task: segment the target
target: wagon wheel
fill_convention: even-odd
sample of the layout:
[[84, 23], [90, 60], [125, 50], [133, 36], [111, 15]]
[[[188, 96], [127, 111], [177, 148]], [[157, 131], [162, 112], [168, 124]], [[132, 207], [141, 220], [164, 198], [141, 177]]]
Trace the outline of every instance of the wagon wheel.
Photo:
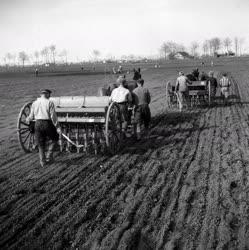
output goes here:
[[20, 145], [24, 152], [28, 153], [33, 151], [35, 147], [34, 130], [34, 128], [35, 122], [30, 122], [30, 124], [26, 123], [26, 119], [28, 116], [29, 115], [32, 103], [33, 102], [28, 102], [30, 103], [26, 103], [21, 109], [18, 117], [17, 126], [17, 132]]
[[112, 155], [116, 154], [119, 150], [121, 146], [122, 123], [121, 117], [121, 113], [118, 105], [114, 102], [112, 102], [108, 108], [107, 114], [106, 116], [105, 131], [105, 135], [106, 145], [108, 149], [108, 150]]

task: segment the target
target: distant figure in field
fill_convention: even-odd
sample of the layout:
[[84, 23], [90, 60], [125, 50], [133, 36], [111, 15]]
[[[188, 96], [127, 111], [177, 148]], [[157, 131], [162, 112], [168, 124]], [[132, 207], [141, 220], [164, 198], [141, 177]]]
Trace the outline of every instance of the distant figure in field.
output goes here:
[[118, 68], [118, 73], [121, 74], [122, 72], [122, 66], [120, 64]]
[[82, 67], [81, 65], [81, 71], [85, 70], [84, 69], [83, 65]]
[[134, 73], [133, 80], [137, 81], [137, 80], [141, 79], [141, 75], [140, 71], [141, 71], [139, 67], [137, 71], [134, 67], [134, 71], [133, 69]]
[[117, 74], [115, 67], [115, 65], [112, 69], [113, 74]]
[[210, 84], [210, 94], [211, 100], [213, 100], [216, 94], [216, 92], [218, 84], [217, 80], [214, 76], [214, 72], [212, 71], [209, 72], [209, 77], [207, 81], [209, 87]]
[[37, 68], [35, 70], [35, 76], [38, 77], [39, 72]]
[[231, 84], [231, 82], [227, 75], [227, 73], [223, 73], [222, 77], [219, 82], [219, 85], [221, 89], [221, 96], [223, 100], [223, 102], [226, 106], [228, 104], [228, 100], [229, 92]]
[[199, 78], [199, 69], [197, 68], [193, 70], [192, 73], [192, 74], [196, 79], [197, 81]]
[[137, 82], [138, 87], [133, 90], [135, 109], [135, 119], [137, 140], [141, 139], [141, 128], [143, 124], [145, 129], [146, 133], [148, 131], [151, 118], [151, 114], [149, 106], [151, 99], [149, 90], [146, 88], [144, 88], [144, 80], [140, 78]]
[[179, 72], [179, 76], [176, 81], [176, 84], [175, 89], [177, 96], [178, 99], [180, 112], [182, 112], [184, 105], [188, 106], [188, 84], [192, 84], [190, 80], [185, 76], [183, 72]]

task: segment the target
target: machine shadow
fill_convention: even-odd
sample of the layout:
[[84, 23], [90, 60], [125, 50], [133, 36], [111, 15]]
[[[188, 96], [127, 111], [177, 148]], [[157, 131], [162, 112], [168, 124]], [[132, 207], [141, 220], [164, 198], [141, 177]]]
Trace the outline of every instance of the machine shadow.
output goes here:
[[[141, 140], [138, 141], [134, 138], [130, 138], [129, 140], [125, 140], [123, 144], [123, 149], [118, 154], [128, 154], [126, 153], [134, 154], [138, 154], [143, 155], [149, 150], [156, 150], [164, 147], [169, 144], [177, 144], [187, 140], [189, 136], [196, 131], [200, 132], [214, 127], [216, 126], [208, 127], [199, 127], [199, 120], [202, 115], [213, 107], [209, 108], [199, 108], [195, 110], [183, 112], [172, 112], [158, 115], [153, 117], [151, 126], [150, 130], [147, 135], [142, 136]], [[171, 136], [177, 134], [176, 136]]]

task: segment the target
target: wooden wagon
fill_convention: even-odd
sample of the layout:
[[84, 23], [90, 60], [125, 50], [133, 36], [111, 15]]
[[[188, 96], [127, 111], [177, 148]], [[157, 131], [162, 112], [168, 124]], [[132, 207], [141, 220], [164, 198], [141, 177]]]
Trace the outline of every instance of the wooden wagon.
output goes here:
[[[188, 85], [188, 95], [187, 99], [188, 101], [188, 105], [191, 107], [195, 107], [199, 105], [211, 105], [210, 86], [207, 81], [193, 81], [193, 83]], [[175, 87], [173, 84], [172, 86], [170, 82], [167, 82], [166, 87], [166, 105], [169, 109], [180, 106], [179, 105], [179, 101], [177, 96], [177, 92], [175, 91]]]

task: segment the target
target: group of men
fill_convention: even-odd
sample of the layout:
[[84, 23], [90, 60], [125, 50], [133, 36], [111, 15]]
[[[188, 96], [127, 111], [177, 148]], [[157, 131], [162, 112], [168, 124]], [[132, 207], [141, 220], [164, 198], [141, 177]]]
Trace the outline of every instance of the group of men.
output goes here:
[[[110, 102], [116, 102], [120, 109], [122, 124], [122, 133], [123, 137], [129, 137], [130, 135], [127, 131], [127, 127], [131, 120], [131, 111], [134, 111], [134, 121], [136, 138], [140, 141], [142, 128], [144, 124], [145, 132], [148, 130], [151, 118], [151, 115], [149, 106], [151, 99], [149, 90], [144, 87], [144, 81], [141, 77], [136, 80], [130, 86], [127, 82], [124, 76], [119, 76], [115, 85], [111, 90], [110, 97]], [[53, 150], [58, 140], [61, 131], [56, 113], [54, 104], [50, 99], [51, 91], [47, 89], [41, 91], [41, 96], [32, 104], [31, 111], [26, 120], [28, 122], [35, 120], [35, 136], [39, 151], [40, 165], [44, 166], [49, 163], [53, 162]], [[183, 72], [179, 72], [179, 76], [176, 81], [175, 91], [179, 102], [180, 110], [181, 112], [185, 104], [187, 105], [188, 93], [188, 87], [191, 82]], [[219, 82], [219, 85], [221, 89], [221, 94], [224, 99], [225, 103], [227, 103], [231, 83], [225, 72]], [[217, 80], [214, 76], [214, 72], [211, 71], [207, 80], [207, 84], [209, 84], [211, 97], [214, 98], [216, 94], [216, 90], [218, 86]], [[52, 140], [48, 148], [47, 154], [45, 154], [46, 139]]]
[[[140, 78], [135, 83], [133, 86], [127, 86], [126, 79], [122, 76], [118, 77], [116, 86], [112, 90], [110, 97], [110, 102], [116, 102], [120, 109], [122, 124], [122, 136], [126, 138], [129, 134], [127, 132], [127, 125], [131, 118], [129, 108], [134, 110], [134, 119], [136, 130], [136, 136], [138, 140], [141, 138], [141, 128], [143, 123], [146, 131], [148, 130], [151, 116], [149, 105], [150, 103], [150, 94], [147, 88], [144, 88], [144, 80]], [[50, 99], [51, 91], [47, 89], [41, 91], [40, 97], [32, 104], [30, 113], [26, 120], [28, 123], [35, 120], [35, 137], [39, 152], [40, 164], [42, 167], [53, 162], [53, 151], [61, 133], [61, 129], [59, 125], [57, 115], [56, 115], [54, 103]], [[46, 143], [48, 139], [49, 141], [48, 151], [45, 153]]]
[[128, 87], [126, 79], [122, 75], [116, 80], [119, 86], [113, 89], [110, 96], [110, 101], [117, 103], [120, 109], [122, 122], [122, 128], [123, 136], [126, 137], [130, 135], [127, 132], [127, 125], [131, 118], [131, 112], [128, 111], [134, 108], [134, 121], [136, 128], [136, 138], [139, 140], [141, 137], [141, 127], [143, 123], [146, 132], [148, 130], [151, 117], [150, 109], [149, 106], [151, 98], [150, 97], [150, 93], [148, 89], [144, 87], [144, 80], [140, 78], [134, 83], [136, 84]]
[[[184, 74], [181, 70], [178, 77], [176, 81], [175, 91], [177, 96], [180, 111], [182, 111], [184, 105], [188, 106], [188, 98], [189, 88], [188, 86], [192, 84], [191, 80], [186, 76]], [[221, 98], [222, 98], [225, 105], [227, 105], [228, 101], [229, 91], [231, 84], [231, 82], [227, 75], [227, 73], [223, 73], [221, 78], [219, 82], [219, 85], [221, 94]], [[207, 86], [209, 86], [211, 101], [215, 98], [217, 90], [218, 85], [218, 81], [217, 80], [214, 76], [214, 72], [210, 71], [208, 76], [204, 78], [200, 78], [201, 81], [206, 81]], [[199, 79], [199, 74], [198, 69], [194, 70], [192, 74]]]

